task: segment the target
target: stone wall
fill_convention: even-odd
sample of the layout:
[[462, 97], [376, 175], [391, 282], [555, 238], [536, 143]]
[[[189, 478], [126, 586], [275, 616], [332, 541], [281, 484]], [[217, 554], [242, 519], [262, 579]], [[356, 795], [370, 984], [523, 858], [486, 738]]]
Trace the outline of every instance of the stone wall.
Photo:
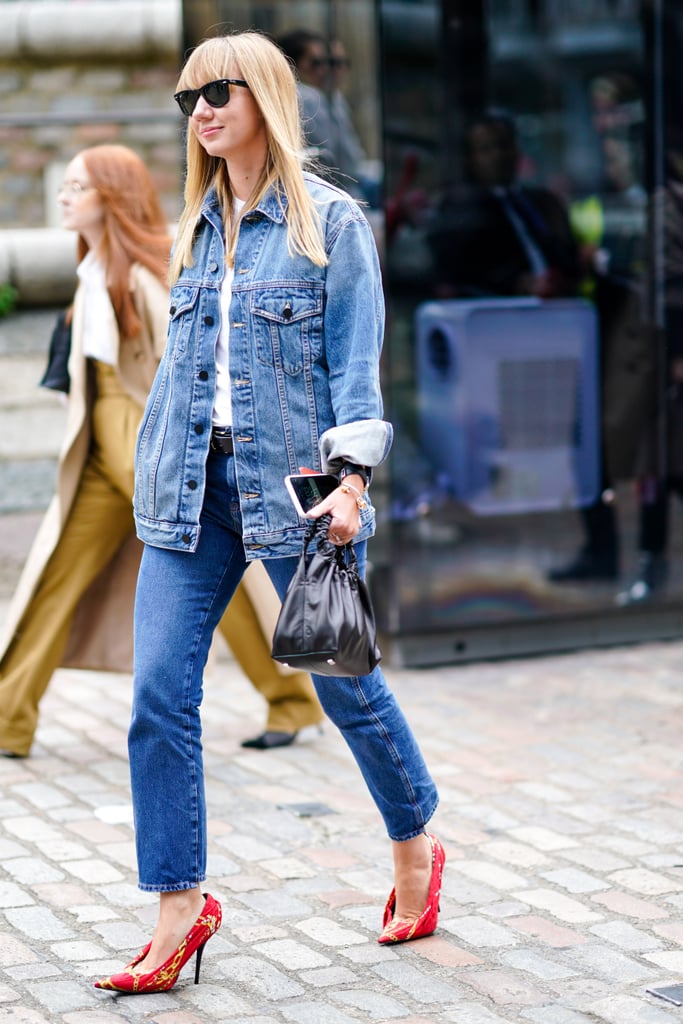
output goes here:
[[[100, 143], [119, 142], [137, 151], [150, 169], [170, 223], [178, 220], [182, 203], [183, 121], [172, 98], [182, 60], [182, 0], [0, 0], [0, 284], [14, 285], [21, 308], [61, 306], [71, 301], [75, 282], [75, 237], [62, 229], [57, 197], [66, 164], [79, 149]], [[368, 154], [375, 157], [379, 147], [379, 104], [375, 89], [374, 36], [371, 5], [347, 1], [338, 9], [338, 31], [355, 57], [348, 95]], [[239, 28], [254, 26], [280, 31], [294, 24], [309, 24], [311, 4], [280, 0], [277, 25], [259, 24], [258, 5], [230, 3], [231, 21]], [[310, 26], [325, 32], [324, 5], [314, 4], [318, 20]], [[205, 21], [207, 30], [212, 24], [209, 2]]]
[[170, 221], [177, 219], [180, 207], [182, 167], [181, 134], [183, 124], [172, 99], [181, 59], [181, 0], [90, 0], [86, 3], [67, 0], [7, 0], [0, 4], [0, 229], [54, 227], [58, 224], [56, 197], [64, 166], [81, 148], [103, 142], [121, 142], [136, 150], [147, 163], [157, 185]]
[[22, 307], [64, 305], [72, 298], [75, 279], [75, 241], [73, 233], [62, 231], [56, 197], [66, 164], [77, 151], [94, 144], [115, 142], [130, 146], [147, 162], [170, 223], [176, 221], [181, 207], [182, 173], [182, 120], [171, 97], [181, 64], [182, 34], [181, 0], [5, 0], [0, 3], [0, 284], [13, 284]]

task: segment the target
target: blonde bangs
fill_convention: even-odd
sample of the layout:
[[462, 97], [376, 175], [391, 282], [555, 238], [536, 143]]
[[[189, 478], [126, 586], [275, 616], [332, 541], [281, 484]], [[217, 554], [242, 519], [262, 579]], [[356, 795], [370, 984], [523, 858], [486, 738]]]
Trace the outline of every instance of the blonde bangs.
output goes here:
[[237, 76], [232, 74], [233, 68], [232, 48], [228, 37], [214, 37], [206, 40], [191, 52], [178, 80], [176, 92], [186, 89], [198, 88], [210, 81]]

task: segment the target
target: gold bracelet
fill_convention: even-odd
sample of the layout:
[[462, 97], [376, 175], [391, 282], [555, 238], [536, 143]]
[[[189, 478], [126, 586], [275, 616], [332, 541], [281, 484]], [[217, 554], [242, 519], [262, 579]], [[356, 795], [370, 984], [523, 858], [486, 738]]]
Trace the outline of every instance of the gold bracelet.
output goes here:
[[358, 508], [360, 510], [367, 508], [367, 502], [360, 491], [354, 486], [344, 481], [339, 487], [343, 494], [354, 492], [355, 496], [355, 501]]

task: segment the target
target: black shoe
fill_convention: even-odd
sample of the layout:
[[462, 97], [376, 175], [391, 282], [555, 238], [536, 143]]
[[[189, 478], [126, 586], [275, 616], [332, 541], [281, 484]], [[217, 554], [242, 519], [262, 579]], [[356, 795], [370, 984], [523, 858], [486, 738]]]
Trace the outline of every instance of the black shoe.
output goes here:
[[653, 592], [663, 590], [668, 582], [669, 568], [668, 560], [664, 554], [644, 552], [641, 556], [637, 578], [623, 591], [616, 596], [616, 603], [621, 606], [645, 602], [653, 597]]
[[244, 748], [264, 750], [280, 747], [285, 747], [291, 745], [296, 739], [298, 732], [266, 731], [254, 738], [242, 741], [241, 746]]
[[576, 558], [566, 566], [548, 571], [547, 578], [552, 582], [579, 581], [595, 579], [600, 580], [615, 580], [618, 575], [617, 558], [613, 554], [594, 553], [585, 549], [580, 551]]

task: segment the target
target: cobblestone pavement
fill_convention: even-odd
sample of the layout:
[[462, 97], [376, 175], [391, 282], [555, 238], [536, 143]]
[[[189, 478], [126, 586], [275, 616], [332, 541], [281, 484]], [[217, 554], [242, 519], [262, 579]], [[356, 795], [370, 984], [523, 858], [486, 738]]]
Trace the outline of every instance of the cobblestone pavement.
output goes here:
[[[266, 753], [242, 750], [240, 740], [261, 730], [265, 708], [224, 650], [217, 650], [207, 675], [204, 714], [210, 841], [208, 889], [224, 904], [224, 928], [208, 943], [198, 987], [188, 966], [171, 993], [132, 997], [96, 991], [91, 980], [120, 967], [147, 941], [155, 918], [155, 899], [137, 891], [125, 742], [130, 700], [130, 677], [59, 670], [42, 704], [41, 723], [31, 759], [0, 761], [0, 1024], [115, 1024], [122, 1021], [176, 1024], [349, 1024], [360, 1021], [438, 1024], [664, 1024], [683, 1020], [683, 1010], [646, 994], [646, 988], [683, 982], [683, 793], [682, 778], [683, 642], [421, 671], [386, 672], [414, 726], [440, 787], [442, 802], [432, 825], [448, 852], [438, 931], [433, 937], [389, 950], [375, 942], [391, 880], [391, 856], [376, 813], [344, 744], [332, 727], [308, 732], [291, 748]], [[52, 313], [24, 316], [0, 328], [0, 435], [0, 619], [40, 516], [30, 510], [48, 499], [64, 411], [54, 396], [34, 394]], [[42, 414], [36, 449], [26, 451], [26, 415]]]
[[147, 940], [155, 917], [155, 898], [137, 891], [125, 742], [130, 696], [130, 677], [59, 670], [44, 700], [39, 733], [31, 759], [0, 761], [0, 1020], [28, 1024], [115, 1024], [120, 1020], [161, 1024], [276, 1024], [350, 1024], [357, 1021], [477, 1024], [590, 1024], [662, 1024], [681, 1020], [683, 1010], [646, 993], [648, 986], [683, 982], [683, 792], [681, 785], [682, 644], [654, 645], [424, 671], [387, 671], [440, 785], [442, 803], [432, 824], [448, 852], [439, 928], [435, 936], [389, 950], [375, 942], [391, 877], [390, 851], [378, 818], [345, 746], [332, 726], [308, 733], [290, 748], [265, 753], [242, 750], [239, 741], [260, 728], [264, 708], [226, 653], [218, 650], [207, 676], [204, 716], [210, 840], [208, 889], [224, 904], [224, 928], [208, 943], [198, 987], [189, 966], [169, 994], [120, 997], [93, 989], [91, 980], [120, 966]]

